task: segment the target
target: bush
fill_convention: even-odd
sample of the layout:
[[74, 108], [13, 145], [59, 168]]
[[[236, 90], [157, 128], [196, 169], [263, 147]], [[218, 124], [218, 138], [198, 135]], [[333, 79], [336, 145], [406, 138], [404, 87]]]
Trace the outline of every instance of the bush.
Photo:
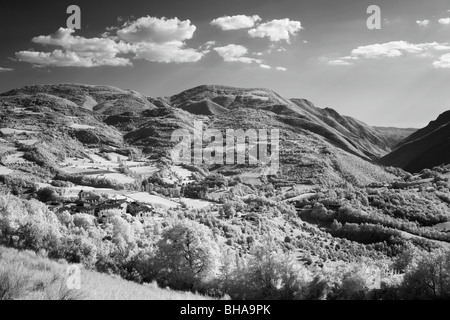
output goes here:
[[279, 252], [271, 242], [264, 243], [266, 244], [259, 243], [254, 246], [249, 257], [239, 265], [234, 272], [232, 279], [228, 284], [230, 296], [234, 299], [277, 299], [290, 300], [302, 296], [307, 285], [312, 279], [312, 273], [304, 267], [300, 265], [291, 257], [283, 253]]
[[158, 279], [161, 284], [179, 290], [190, 290], [199, 289], [214, 278], [219, 269], [219, 251], [211, 232], [207, 227], [196, 222], [188, 220], [183, 220], [163, 232], [162, 239], [157, 243], [158, 251], [156, 255], [156, 266], [158, 275]]
[[50, 201], [56, 201], [59, 197], [57, 193], [54, 188], [48, 187], [46, 187], [41, 189], [37, 192], [38, 200], [44, 203], [46, 203]]
[[82, 236], [71, 236], [63, 239], [62, 243], [60, 247], [61, 254], [69, 263], [82, 264], [88, 268], [93, 268], [97, 260], [97, 248], [93, 242], [89, 239]]

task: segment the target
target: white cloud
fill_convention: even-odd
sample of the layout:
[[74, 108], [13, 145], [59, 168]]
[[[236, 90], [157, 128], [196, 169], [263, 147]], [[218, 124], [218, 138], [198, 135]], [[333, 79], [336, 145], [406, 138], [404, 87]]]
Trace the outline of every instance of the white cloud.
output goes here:
[[210, 41], [206, 42], [203, 46], [204, 46], [206, 50], [210, 50], [212, 47], [216, 45], [216, 41]]
[[255, 28], [248, 31], [248, 34], [253, 38], [262, 38], [266, 37], [270, 39], [270, 41], [276, 42], [284, 40], [289, 43], [291, 36], [295, 36], [299, 31], [303, 29], [300, 21], [291, 21], [290, 19], [286, 18], [287, 19], [275, 20], [261, 24]]
[[204, 53], [190, 48], [184, 48], [182, 42], [178, 41], [166, 43], [158, 44], [160, 43], [141, 43], [137, 45], [136, 54], [136, 59], [144, 59], [150, 61], [168, 63], [175, 62], [173, 63], [178, 63], [197, 62], [203, 57]]
[[0, 67], [0, 72], [10, 72], [15, 70], [11, 68], [6, 68]]
[[347, 66], [351, 64], [352, 63], [347, 60], [349, 59], [333, 59], [326, 62], [330, 65], [337, 66]]
[[192, 38], [196, 30], [196, 26], [192, 25], [189, 19], [182, 21], [177, 18], [170, 19], [164, 18], [147, 17], [143, 17], [131, 22], [127, 22], [123, 28], [117, 31], [118, 37], [123, 40], [134, 44], [136, 54], [135, 59], [144, 59], [149, 61], [165, 63], [178, 63], [197, 62], [202, 58], [215, 43], [211, 41], [205, 44], [207, 46], [206, 51], [202, 52], [192, 48], [186, 48], [186, 41]]
[[272, 69], [272, 67], [264, 64], [260, 64], [260, 68], [264, 69], [268, 69], [266, 70], [271, 69]]
[[[450, 43], [436, 43], [438, 42], [426, 43], [412, 44], [405, 41], [394, 41], [386, 43], [361, 46], [353, 50], [350, 55], [333, 59], [328, 59], [327, 63], [331, 65], [351, 65], [353, 62], [364, 59], [371, 59], [394, 58], [408, 55], [412, 55], [418, 57], [427, 58], [434, 57], [441, 52], [446, 51], [450, 51]], [[436, 60], [435, 64], [439, 65], [447, 63], [446, 62], [445, 58], [442, 63]]]
[[85, 52], [88, 53], [111, 54], [127, 53], [132, 51], [132, 46], [121, 41], [117, 42], [110, 38], [87, 38], [71, 35], [76, 31], [71, 29], [61, 28], [58, 31], [51, 35], [34, 37], [31, 41], [38, 44], [47, 45], [59, 46], [67, 50], [79, 53]]
[[450, 53], [449, 53], [441, 56], [438, 60], [433, 63], [433, 67], [436, 68], [443, 68], [447, 69], [450, 68]]
[[250, 63], [255, 62], [259, 64], [263, 63], [262, 62], [261, 60], [257, 59], [250, 58], [245, 56], [248, 52], [247, 48], [241, 45], [239, 45], [231, 44], [224, 47], [217, 47], [213, 49], [227, 62], [235, 62]]
[[225, 31], [232, 30], [246, 29], [253, 28], [257, 22], [262, 19], [257, 15], [250, 16], [242, 15], [237, 15], [233, 16], [226, 16], [215, 19], [209, 24], [216, 26]]
[[[147, 16], [124, 24], [121, 28], [108, 28], [108, 32], [102, 34], [101, 38], [86, 38], [72, 35], [76, 30], [61, 28], [52, 35], [35, 37], [31, 40], [37, 44], [60, 47], [51, 52], [22, 51], [15, 53], [18, 60], [31, 63], [37, 66], [48, 66], [67, 67], [71, 66], [82, 67], [113, 66], [125, 66], [132, 65], [131, 59], [144, 59], [150, 61], [165, 63], [173, 62], [177, 63], [198, 61], [208, 52], [208, 48], [203, 52], [187, 47], [185, 41], [192, 38], [195, 32], [196, 28], [189, 20], [181, 21], [177, 18], [170, 19], [164, 18], [156, 18]], [[117, 36], [109, 35], [112, 30], [117, 30]], [[208, 46], [215, 45], [209, 41]]]
[[105, 57], [102, 58], [86, 57], [81, 56], [74, 52], [58, 50], [54, 50], [53, 52], [46, 52], [24, 51], [17, 52], [16, 56], [19, 61], [27, 62], [37, 66], [73, 67], [85, 67], [87, 68], [101, 66], [124, 66], [131, 65], [130, 60], [126, 58], [112, 57], [111, 58]]
[[196, 30], [196, 26], [192, 25], [190, 20], [180, 21], [178, 18], [168, 19], [164, 17], [160, 18], [147, 16], [125, 24], [123, 28], [117, 31], [118, 38], [130, 43], [139, 43], [143, 42], [150, 43], [165, 43], [175, 41], [184, 41], [192, 38]]
[[438, 20], [439, 23], [443, 25], [450, 25], [450, 17], [448, 18], [442, 18]]
[[131, 65], [131, 61], [127, 58], [121, 57], [117, 55], [133, 52], [133, 46], [120, 41], [117, 42], [110, 38], [86, 38], [72, 35], [76, 30], [61, 28], [52, 35], [34, 37], [31, 42], [47, 46], [55, 46], [60, 48], [50, 52], [22, 51], [16, 53], [16, 57], [21, 61], [31, 63], [38, 66], [75, 67], [119, 66], [124, 66]]
[[448, 43], [441, 44], [436, 42], [430, 43], [412, 44], [405, 41], [395, 41], [387, 43], [369, 45], [365, 46], [361, 46], [351, 51], [351, 55], [343, 60], [355, 60], [360, 59], [389, 58], [402, 56], [408, 53], [413, 54], [417, 54], [424, 53], [435, 50], [436, 51], [446, 50], [450, 50], [450, 47]]
[[374, 58], [393, 57], [397, 57], [402, 56], [408, 53], [411, 54], [417, 54], [426, 53], [432, 51], [439, 51], [450, 50], [450, 45], [447, 43], [443, 43], [443, 44], [435, 42], [431, 43], [426, 43], [412, 44], [405, 41], [395, 41], [387, 43], [370, 45], [357, 48], [353, 50], [351, 56], [355, 58]]
[[276, 70], [279, 71], [284, 71], [282, 72], [287, 71], [287, 69], [283, 67], [276, 67]]
[[417, 20], [416, 22], [419, 26], [424, 27], [428, 26], [430, 24], [430, 20], [424, 19], [426, 20]]

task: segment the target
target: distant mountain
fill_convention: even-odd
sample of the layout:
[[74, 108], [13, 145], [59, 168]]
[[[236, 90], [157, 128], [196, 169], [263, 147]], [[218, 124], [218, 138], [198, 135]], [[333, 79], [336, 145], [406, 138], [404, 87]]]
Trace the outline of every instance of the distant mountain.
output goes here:
[[374, 128], [379, 134], [383, 136], [388, 147], [393, 150], [394, 149], [404, 140], [412, 134], [418, 130], [419, 129], [411, 128], [405, 128], [383, 127], [374, 127]]
[[390, 147], [405, 138], [406, 134], [401, 131], [377, 129], [350, 117], [342, 116], [334, 110], [317, 108], [309, 101], [302, 99], [287, 99], [268, 89], [247, 89], [222, 86], [202, 86], [190, 89], [170, 97], [153, 98], [144, 96], [134, 91], [105, 86], [93, 86], [73, 84], [37, 85], [9, 91], [0, 95], [0, 128], [7, 128], [7, 132], [22, 130], [33, 132], [27, 141], [39, 141], [34, 147], [49, 151], [52, 159], [60, 159], [69, 156], [81, 156], [89, 149], [111, 146], [115, 148], [136, 148], [152, 158], [168, 157], [174, 144], [171, 140], [171, 133], [177, 129], [193, 129], [194, 121], [199, 120], [204, 123], [204, 128], [229, 129], [279, 129], [281, 142], [281, 160], [285, 178], [297, 181], [320, 181], [331, 185], [350, 180], [368, 183], [392, 179], [391, 174], [380, 167], [371, 163], [390, 151]]
[[327, 130], [323, 135], [328, 139], [332, 141], [342, 141], [345, 145], [344, 149], [354, 150], [355, 149], [361, 154], [371, 160], [375, 160], [385, 154], [390, 150], [387, 142], [381, 134], [372, 127], [351, 117], [343, 116], [334, 110], [329, 108], [323, 109], [317, 108], [309, 101], [302, 99], [292, 99], [293, 102], [307, 112], [312, 122]]
[[333, 109], [321, 109], [316, 107], [310, 102], [304, 99], [287, 99], [270, 90], [264, 89], [247, 89], [222, 86], [204, 86], [194, 88], [168, 98], [172, 106], [181, 108], [192, 113], [208, 115], [225, 112], [220, 106], [228, 110], [232, 110], [240, 108], [249, 108], [261, 110], [277, 115], [280, 121], [290, 124], [294, 123], [299, 127], [321, 136], [334, 145], [356, 155], [368, 160], [376, 160], [389, 152], [392, 145], [397, 143], [406, 138], [411, 131], [395, 135], [386, 135], [387, 131], [379, 130], [350, 117], [342, 116]]
[[380, 164], [399, 167], [411, 172], [418, 172], [425, 168], [432, 168], [439, 165], [450, 163], [450, 111], [447, 111], [442, 114], [434, 121], [430, 122], [426, 127], [415, 132], [399, 144], [394, 151], [390, 153], [381, 159]]
[[1, 96], [17, 96], [26, 95], [31, 96], [37, 94], [46, 94], [66, 99], [85, 109], [95, 111], [99, 113], [110, 115], [130, 111], [139, 111], [151, 109], [155, 109], [157, 107], [144, 96], [132, 90], [124, 90], [109, 86], [96, 86], [77, 84], [58, 84], [56, 85], [41, 85], [29, 86], [22, 88], [12, 90], [2, 94]]

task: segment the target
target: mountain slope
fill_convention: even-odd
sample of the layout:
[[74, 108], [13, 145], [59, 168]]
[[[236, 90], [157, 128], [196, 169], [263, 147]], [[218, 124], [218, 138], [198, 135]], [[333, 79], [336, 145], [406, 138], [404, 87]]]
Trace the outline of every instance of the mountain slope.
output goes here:
[[192, 102], [190, 101], [180, 106], [180, 108], [193, 114], [200, 115], [208, 115], [206, 116], [218, 115], [222, 113], [227, 112], [228, 110], [220, 105], [208, 100], [205, 100], [197, 102]]
[[55, 85], [40, 85], [30, 86], [18, 89], [12, 90], [2, 94], [1, 96], [17, 96], [26, 95], [30, 96], [41, 93], [66, 99], [85, 109], [97, 111], [97, 112], [110, 115], [130, 111], [139, 111], [157, 108], [146, 97], [132, 90], [125, 90], [109, 86], [96, 86], [77, 84], [57, 84]]
[[430, 122], [428, 126], [415, 132], [407, 138], [392, 152], [384, 157], [380, 161], [381, 164], [399, 167], [411, 172], [418, 172], [425, 168], [431, 168], [438, 165], [450, 163], [450, 110], [442, 114], [434, 121]]
[[384, 127], [374, 127], [375, 130], [382, 136], [383, 136], [388, 147], [392, 150], [394, 150], [400, 143], [418, 130], [419, 129], [411, 128], [404, 128]]
[[19, 251], [15, 249], [0, 246], [0, 274], [2, 282], [1, 297], [13, 300], [207, 300], [207, 297], [187, 292], [180, 292], [160, 288], [155, 284], [142, 285], [121, 279], [119, 277], [87, 270], [81, 266], [82, 286], [80, 290], [67, 288], [67, 272], [69, 267], [74, 268], [75, 266], [62, 261], [54, 261], [39, 255], [31, 251]]
[[[245, 89], [220, 86], [203, 86], [187, 90], [171, 97], [159, 98], [145, 97], [133, 91], [103, 86], [92, 86], [69, 84], [34, 86], [13, 90], [0, 95], [0, 126], [7, 136], [24, 129], [29, 133], [27, 137], [21, 139], [31, 146], [19, 146], [27, 152], [30, 148], [46, 154], [47, 165], [57, 171], [57, 163], [67, 157], [82, 157], [94, 148], [110, 147], [123, 149], [136, 148], [146, 156], [155, 159], [170, 158], [170, 152], [175, 144], [171, 139], [171, 134], [178, 129], [187, 129], [192, 132], [195, 121], [203, 121], [204, 128], [229, 129], [280, 129], [280, 144], [281, 180], [296, 183], [308, 181], [332, 186], [350, 180], [358, 184], [365, 184], [392, 179], [392, 175], [370, 161], [386, 153], [388, 148], [383, 137], [373, 128], [352, 118], [342, 116], [332, 109], [319, 109], [307, 100], [296, 99], [291, 101], [268, 89]], [[18, 152], [17, 146], [10, 146]]]
[[[329, 142], [351, 153], [359, 156], [367, 160], [375, 160], [388, 153], [392, 144], [393, 137], [389, 140], [376, 129], [350, 117], [342, 116], [332, 109], [321, 109], [316, 107], [309, 101], [302, 99], [293, 99], [289, 100], [270, 90], [257, 88], [251, 89], [236, 88], [223, 86], [199, 86], [168, 98], [173, 107], [179, 107], [189, 111], [186, 107], [186, 102], [200, 104], [217, 104], [229, 110], [241, 108], [250, 108], [264, 110], [288, 118], [286, 122], [295, 123], [300, 127], [323, 137]], [[202, 107], [207, 110], [201, 114], [210, 114], [206, 107]]]
[[313, 119], [324, 127], [329, 127], [331, 134], [339, 137], [361, 152], [367, 157], [373, 160], [387, 153], [389, 149], [385, 140], [376, 130], [368, 125], [350, 117], [342, 116], [334, 110], [329, 108], [323, 109], [319, 109], [307, 100], [299, 99], [293, 99], [292, 101], [313, 116]]

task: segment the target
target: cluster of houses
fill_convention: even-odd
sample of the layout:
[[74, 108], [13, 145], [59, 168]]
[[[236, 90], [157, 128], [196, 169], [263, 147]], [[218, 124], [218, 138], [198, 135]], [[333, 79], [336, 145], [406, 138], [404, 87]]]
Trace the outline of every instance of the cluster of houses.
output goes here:
[[154, 208], [150, 205], [129, 199], [109, 199], [93, 193], [85, 192], [81, 189], [76, 200], [68, 200], [61, 202], [57, 202], [47, 203], [49, 209], [55, 212], [62, 212], [67, 211], [72, 214], [81, 213], [92, 215], [99, 219], [102, 219], [102, 212], [109, 210], [120, 210], [123, 214], [127, 213], [137, 217], [141, 217], [149, 215], [154, 212]]

